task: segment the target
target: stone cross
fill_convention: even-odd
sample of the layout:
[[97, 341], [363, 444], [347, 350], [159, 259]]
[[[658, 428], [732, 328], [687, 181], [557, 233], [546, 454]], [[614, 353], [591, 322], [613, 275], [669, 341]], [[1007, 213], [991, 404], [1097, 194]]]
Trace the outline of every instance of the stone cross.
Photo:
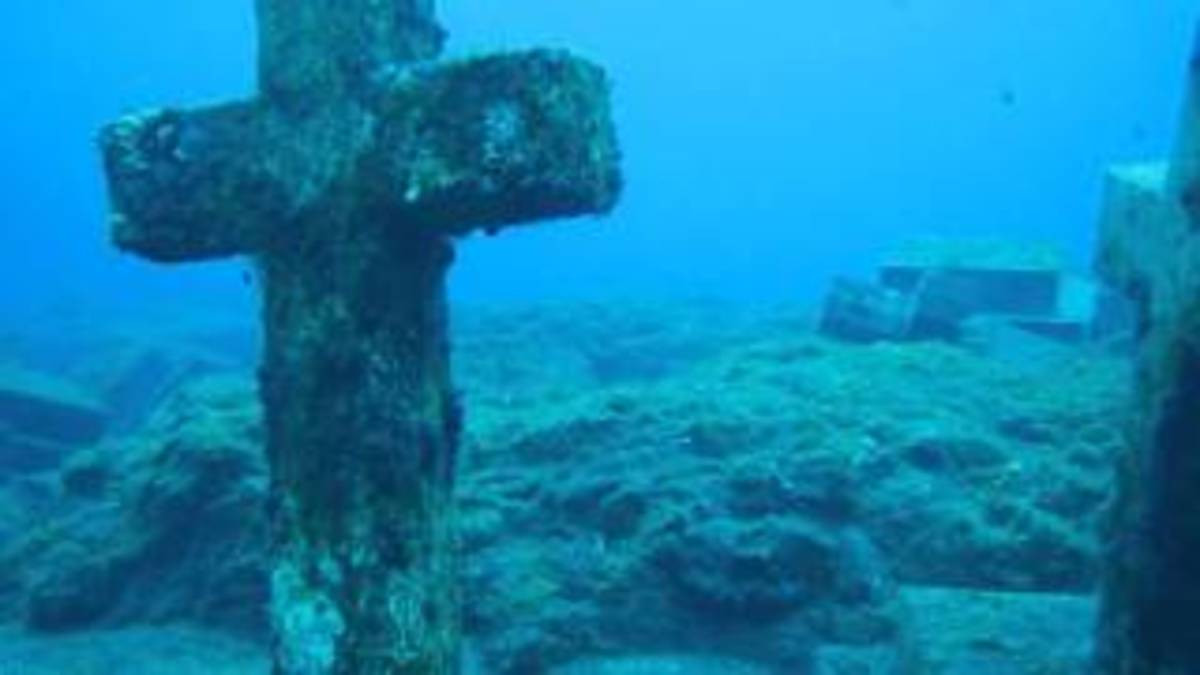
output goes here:
[[621, 182], [606, 77], [600, 69], [563, 52], [533, 51], [434, 65], [443, 41], [430, 0], [258, 0], [259, 97], [198, 110], [162, 110], [121, 119], [101, 132], [101, 145], [113, 210], [112, 233], [116, 246], [157, 262], [184, 262], [251, 254], [261, 269], [265, 350], [260, 375], [271, 477], [273, 545], [270, 575], [274, 662], [276, 673], [383, 675], [445, 674], [458, 672], [458, 588], [452, 491], [461, 412], [450, 382], [444, 278], [453, 256], [452, 237], [548, 218], [607, 212], [617, 200]]
[[1174, 155], [1169, 162], [1113, 168], [1109, 173], [1097, 260], [1099, 273], [1134, 300], [1138, 310], [1137, 355], [1137, 390], [1128, 453], [1121, 458], [1116, 475], [1117, 491], [1104, 535], [1106, 558], [1097, 660], [1098, 671], [1110, 675], [1192, 675], [1200, 672], [1200, 48], [1191, 63], [1183, 122]]

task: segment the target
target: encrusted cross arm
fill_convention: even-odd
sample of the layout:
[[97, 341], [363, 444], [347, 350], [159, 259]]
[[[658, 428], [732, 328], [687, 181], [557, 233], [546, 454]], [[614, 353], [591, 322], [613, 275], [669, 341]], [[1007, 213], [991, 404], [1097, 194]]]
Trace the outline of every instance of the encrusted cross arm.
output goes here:
[[610, 115], [608, 81], [601, 69], [561, 51], [531, 51], [439, 65], [398, 68], [377, 78], [365, 92], [300, 114], [269, 99], [194, 111], [162, 111], [124, 118], [103, 131], [101, 141], [113, 210], [113, 237], [118, 247], [164, 263], [208, 259], [259, 251], [266, 241], [286, 241], [304, 217], [334, 202], [392, 222], [396, 228], [421, 228], [452, 236], [542, 219], [606, 212], [614, 205], [620, 190], [619, 152]]
[[280, 176], [271, 176], [264, 163], [263, 128], [269, 113], [260, 105], [246, 103], [196, 111], [159, 110], [125, 117], [102, 130], [100, 139], [112, 209], [112, 237], [119, 248], [159, 262], [175, 262], [219, 258], [249, 252], [252, 241], [264, 223], [280, 220], [286, 211], [289, 189]]
[[616, 202], [621, 187], [619, 153], [610, 113], [608, 81], [601, 69], [564, 52], [532, 51], [461, 62], [437, 69], [410, 71], [386, 90], [379, 104], [379, 126], [373, 148], [361, 166], [367, 174], [358, 184], [372, 192], [364, 197], [390, 214], [400, 227], [421, 227], [459, 235], [478, 228], [489, 230], [541, 219], [608, 212]]

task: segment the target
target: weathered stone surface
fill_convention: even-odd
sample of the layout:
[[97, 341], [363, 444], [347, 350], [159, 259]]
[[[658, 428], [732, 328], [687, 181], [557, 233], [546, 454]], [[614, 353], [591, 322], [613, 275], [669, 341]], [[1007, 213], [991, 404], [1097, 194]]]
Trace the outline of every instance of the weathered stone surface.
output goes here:
[[145, 431], [133, 439], [115, 441], [73, 457], [61, 473], [70, 510], [54, 509], [30, 526], [30, 530], [4, 557], [29, 589], [25, 621], [34, 629], [54, 631], [137, 620], [158, 621], [190, 619], [258, 636], [262, 631], [262, 610], [266, 597], [264, 577], [266, 470], [262, 457], [261, 420], [250, 382], [242, 377], [234, 379], [206, 379], [184, 389], [158, 412]]
[[367, 101], [348, 102], [301, 117], [258, 100], [192, 112], [165, 110], [126, 117], [103, 131], [102, 142], [114, 211], [113, 238], [118, 247], [163, 262], [209, 259], [295, 246], [331, 227], [321, 217], [297, 220], [313, 210], [329, 209], [328, 193], [335, 190], [340, 204], [355, 204], [401, 236], [416, 233], [461, 235], [477, 229], [493, 230], [539, 218], [563, 217], [611, 210], [620, 188], [615, 137], [608, 111], [609, 83], [601, 69], [562, 52], [532, 51], [463, 61], [442, 67], [421, 66], [399, 70], [371, 85]]
[[1172, 664], [1189, 664], [1200, 669], [1200, 633], [1189, 617], [1200, 609], [1199, 580], [1193, 577], [1200, 566], [1200, 530], [1194, 526], [1200, 507], [1193, 485], [1200, 469], [1200, 353], [1191, 347], [1200, 333], [1200, 240], [1171, 197], [1165, 165], [1119, 168], [1110, 173], [1098, 264], [1107, 277], [1138, 302], [1140, 331], [1138, 384], [1141, 394], [1137, 420], [1130, 433], [1130, 452], [1119, 468], [1119, 495], [1107, 534], [1112, 554], [1109, 560], [1101, 660], [1112, 673], [1168, 672]]
[[880, 268], [880, 281], [884, 286], [906, 293], [918, 294], [932, 290], [935, 294], [962, 296], [973, 313], [1049, 315], [1057, 311], [1060, 279], [1064, 264], [1058, 252], [1049, 247], [1032, 243], [995, 240], [926, 239], [912, 241], [885, 256]]
[[1200, 542], [1200, 420], [1200, 222], [1197, 217], [1200, 146], [1200, 63], [1194, 57], [1189, 70], [1188, 96], [1176, 150], [1170, 163], [1115, 168], [1109, 173], [1097, 258], [1099, 272], [1136, 302], [1138, 314], [1138, 402], [1128, 436], [1128, 451], [1122, 456], [1117, 469], [1117, 493], [1105, 532], [1107, 557], [1097, 669], [1114, 675], [1173, 675], [1200, 672]]
[[1036, 243], [995, 240], [934, 240], [915, 240], [887, 256], [880, 266], [878, 284], [837, 280], [827, 296], [820, 319], [820, 329], [825, 335], [856, 342], [919, 340], [964, 341], [971, 328], [970, 321], [1002, 321], [1027, 332], [1068, 343], [1103, 342], [1131, 328], [1125, 301], [1093, 280], [1069, 274], [1054, 248]]

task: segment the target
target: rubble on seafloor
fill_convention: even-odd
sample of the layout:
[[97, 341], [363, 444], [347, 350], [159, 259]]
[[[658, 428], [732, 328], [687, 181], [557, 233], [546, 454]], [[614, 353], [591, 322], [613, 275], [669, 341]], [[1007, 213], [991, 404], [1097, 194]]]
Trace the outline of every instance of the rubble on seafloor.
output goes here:
[[[740, 309], [720, 304], [562, 304], [513, 309], [466, 309], [457, 327], [457, 364], [468, 410], [459, 493], [469, 598], [465, 619], [480, 672], [499, 675], [535, 673], [641, 673], [647, 664], [739, 668], [748, 673], [977, 673], [1071, 672], [1085, 658], [1078, 644], [1090, 631], [1098, 551], [1093, 534], [1109, 485], [1112, 457], [1119, 451], [1129, 365], [1121, 358], [1082, 346], [1037, 347], [1038, 358], [1005, 359], [939, 342], [848, 344], [814, 334], [804, 312], [787, 309]], [[47, 480], [52, 493], [13, 533], [0, 562], [0, 595], [7, 619], [37, 634], [23, 659], [63, 636], [183, 621], [256, 641], [265, 633], [265, 467], [253, 377], [246, 369], [189, 378], [149, 411], [138, 429], [71, 454]]]
[[1058, 250], [1048, 244], [1007, 240], [926, 238], [908, 241], [885, 255], [878, 268], [878, 279], [873, 282], [842, 278], [835, 280], [825, 302], [820, 321], [820, 331], [832, 337], [856, 342], [930, 340], [961, 341], [980, 327], [998, 323], [1058, 341], [1076, 343], [1111, 340], [1131, 332], [1133, 323], [1132, 309], [1122, 297], [1089, 276], [1071, 273]]

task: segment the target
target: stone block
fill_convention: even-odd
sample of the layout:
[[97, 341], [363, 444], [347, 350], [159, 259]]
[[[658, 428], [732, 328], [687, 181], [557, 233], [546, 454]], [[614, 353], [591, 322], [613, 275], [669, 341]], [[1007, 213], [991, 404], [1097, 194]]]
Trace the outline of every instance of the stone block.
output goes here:
[[73, 384], [47, 375], [11, 367], [0, 368], [0, 471], [32, 471], [54, 467], [64, 454], [71, 449], [92, 444], [103, 435], [107, 422], [107, 411], [88, 394]]
[[997, 317], [1023, 330], [1063, 342], [1078, 343], [1094, 339], [1108, 339], [1131, 328], [1132, 318], [1128, 303], [1093, 280], [1065, 273], [1062, 259], [1052, 247], [1034, 243], [981, 240], [918, 240], [887, 256], [880, 267], [878, 284], [837, 280], [827, 299], [819, 326], [822, 334], [857, 343], [884, 340], [929, 340], [962, 341], [965, 322], [978, 317]]
[[982, 239], [920, 239], [906, 244], [886, 256], [880, 267], [880, 283], [885, 287], [914, 295], [933, 294], [939, 297], [954, 295], [969, 303], [973, 312], [1029, 315], [1052, 314], [1057, 310], [1060, 278], [1064, 264], [1058, 252], [1051, 247], [1035, 243]]

